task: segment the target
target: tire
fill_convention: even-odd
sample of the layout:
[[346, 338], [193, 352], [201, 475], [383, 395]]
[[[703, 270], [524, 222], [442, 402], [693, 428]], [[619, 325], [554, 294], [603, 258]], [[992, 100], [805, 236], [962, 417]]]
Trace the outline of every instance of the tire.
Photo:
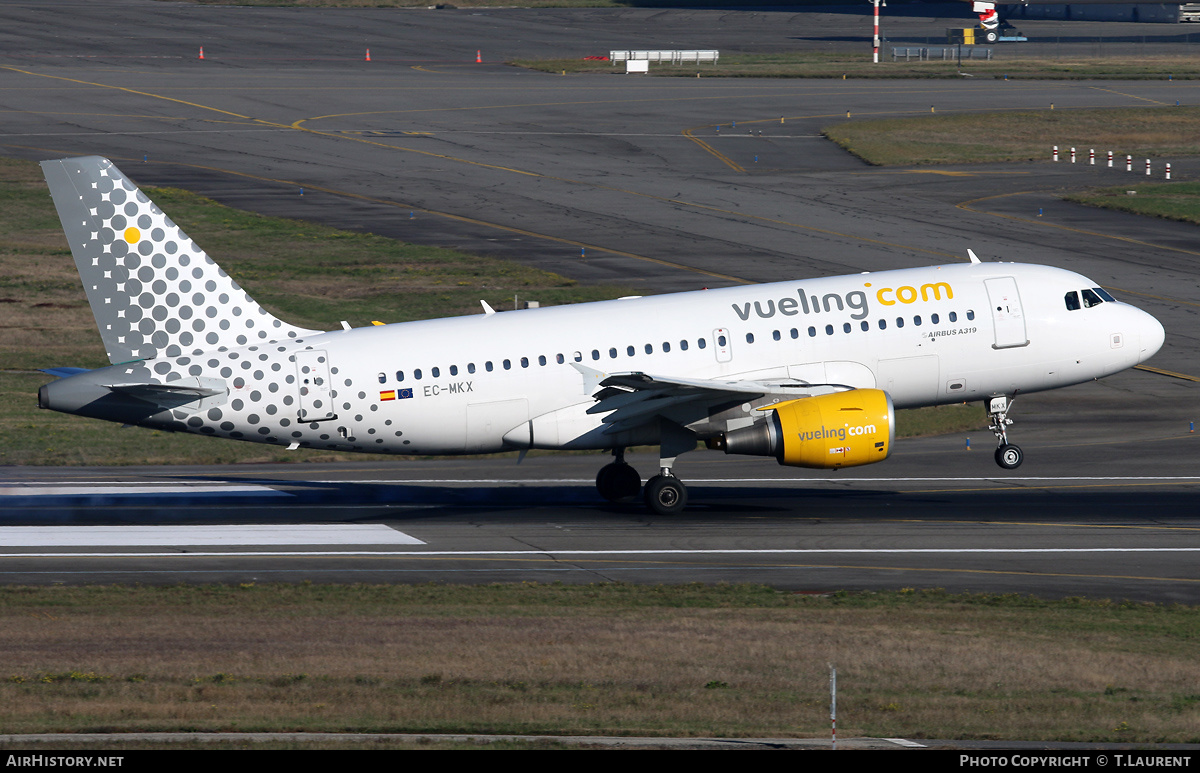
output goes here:
[[990, 30], [985, 33], [985, 39], [987, 43], [992, 44], [997, 42], [999, 38], [999, 33], [993, 30]]
[[602, 468], [598, 473], [596, 480], [596, 486], [599, 493], [603, 498], [611, 502], [621, 502], [636, 498], [641, 489], [641, 477], [631, 465], [620, 463], [611, 463]]
[[687, 490], [683, 483], [678, 479], [672, 476], [657, 475], [646, 482], [643, 493], [644, 500], [648, 508], [659, 515], [672, 515], [677, 514], [683, 510], [687, 502]]
[[998, 447], [995, 453], [995, 458], [996, 462], [1000, 467], [1010, 470], [1015, 469], [1020, 466], [1023, 461], [1023, 452], [1018, 446], [1006, 444]]

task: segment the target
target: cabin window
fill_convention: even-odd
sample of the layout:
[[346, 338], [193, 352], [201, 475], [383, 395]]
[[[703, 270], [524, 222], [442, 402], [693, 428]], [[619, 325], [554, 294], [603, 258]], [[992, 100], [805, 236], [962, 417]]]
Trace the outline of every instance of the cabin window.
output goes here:
[[647, 343], [644, 347], [644, 350], [646, 354], [652, 354], [653, 352], [653, 348], [652, 344]]
[[834, 333], [834, 329], [832, 325], [826, 325], [825, 330], [826, 334], [829, 335], [833, 335]]
[[724, 348], [727, 344], [726, 336], [722, 334], [718, 336], [718, 345]]
[[528, 357], [523, 357], [520, 359], [521, 367], [524, 368], [529, 368], [529, 361]]
[[887, 326], [886, 320], [882, 318], [878, 320], [878, 326], [880, 330], [885, 330]]
[[698, 348], [702, 349], [706, 349], [706, 339], [700, 337], [697, 341]]
[[864, 320], [860, 322], [860, 327], [863, 332], [868, 331], [870, 326], [868, 322]]
[[494, 368], [492, 361], [487, 361], [485, 364], [485, 370], [488, 372], [492, 372]]
[[774, 330], [772, 334], [773, 340], [778, 341], [782, 340], [781, 339], [781, 334], [779, 330]]
[[968, 320], [974, 320], [975, 316], [975, 312], [972, 310], [967, 310], [966, 315]]
[[600, 354], [599, 350], [598, 350], [593, 349], [591, 355], [593, 360], [599, 360], [600, 358]]
[[386, 383], [386, 374], [382, 372], [378, 374], [378, 379], [379, 383]]
[[543, 355], [539, 355], [538, 360], [540, 366], [545, 366], [547, 363], [547, 358]]
[[434, 379], [440, 377], [440, 369], [437, 367], [433, 367], [431, 370], [431, 375]]
[[662, 350], [665, 354], [666, 353], [670, 352], [671, 348], [671, 346], [669, 342], [663, 342], [662, 346]]
[[949, 320], [952, 324], [953, 323], [957, 321], [957, 316], [958, 316], [956, 312], [952, 311], [953, 312], [949, 312]]
[[896, 326], [901, 329], [904, 325], [904, 319], [901, 317], [897, 317], [896, 320]]
[[405, 376], [404, 371], [396, 371], [396, 382], [403, 382]]
[[469, 363], [467, 367], [468, 373], [473, 374], [476, 372], [476, 367], [474, 363]]
[[556, 360], [557, 364], [564, 364], [565, 358], [561, 352], [556, 355]]
[[680, 340], [680, 350], [687, 351], [689, 347], [689, 343], [686, 339]]
[[919, 315], [915, 315], [917, 316], [914, 316], [914, 325], [917, 326], [921, 326], [922, 324], [922, 319]]
[[418, 380], [422, 380], [422, 369], [415, 369], [413, 373], [414, 379]]
[[808, 334], [810, 337], [814, 337], [818, 334], [817, 333], [815, 326], [810, 326], [808, 329]]
[[609, 355], [611, 359], [616, 359], [618, 355], [618, 351], [615, 347], [609, 348]]
[[931, 324], [939, 324], [940, 318], [936, 312], [931, 315]]
[[799, 339], [799, 330], [793, 327], [790, 331], [790, 337], [793, 339]]
[[630, 345], [631, 346], [627, 346], [627, 356], [631, 357], [635, 356], [636, 350], [634, 346]]
[[451, 365], [449, 368], [450, 376], [458, 376], [458, 365]]
[[752, 333], [747, 333], [746, 336], [746, 342], [750, 344], [754, 343], [754, 334]]
[[504, 359], [502, 362], [503, 367], [506, 371], [511, 369], [511, 361], [508, 359]]
[[851, 324], [847, 322], [843, 324], [843, 332], [847, 334], [851, 332], [852, 328]]
[[575, 362], [581, 362], [583, 358], [582, 352], [576, 350], [573, 354], [573, 358]]

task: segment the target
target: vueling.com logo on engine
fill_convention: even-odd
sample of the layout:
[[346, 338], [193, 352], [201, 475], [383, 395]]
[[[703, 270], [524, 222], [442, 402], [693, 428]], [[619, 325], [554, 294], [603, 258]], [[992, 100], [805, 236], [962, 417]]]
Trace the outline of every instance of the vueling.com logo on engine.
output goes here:
[[823, 426], [819, 429], [798, 432], [799, 441], [806, 441], [836, 439], [844, 442], [849, 437], [875, 434], [877, 430], [875, 425], [868, 424], [856, 426], [846, 425], [840, 428], [828, 428]]
[[[764, 319], [773, 318], [777, 313], [784, 316], [808, 315], [825, 312], [853, 310], [852, 319], [861, 320], [869, 315], [868, 291], [856, 290], [842, 294], [829, 292], [823, 296], [810, 295], [801, 288], [797, 288], [796, 297], [787, 297], [758, 301], [731, 304], [734, 311], [742, 321], [747, 321], [753, 313]], [[896, 287], [883, 287], [872, 291], [876, 300], [881, 306], [954, 299], [953, 291], [949, 282], [924, 283], [918, 287], [907, 285]], [[864, 283], [864, 288], [872, 288], [872, 283]]]

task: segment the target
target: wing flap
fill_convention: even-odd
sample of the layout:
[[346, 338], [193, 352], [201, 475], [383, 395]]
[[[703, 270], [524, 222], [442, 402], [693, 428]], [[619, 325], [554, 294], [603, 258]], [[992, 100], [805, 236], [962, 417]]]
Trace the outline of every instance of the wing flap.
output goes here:
[[767, 381], [692, 379], [663, 376], [640, 372], [606, 373], [578, 364], [572, 364], [584, 377], [585, 383], [601, 387], [592, 394], [597, 402], [586, 410], [588, 414], [607, 414], [601, 420], [607, 434], [630, 430], [661, 418], [678, 421], [681, 416], [701, 414], [707, 416], [711, 411], [742, 402], [751, 402], [764, 397], [791, 399], [807, 396], [815, 391], [836, 391], [840, 385], [816, 385], [797, 380]]

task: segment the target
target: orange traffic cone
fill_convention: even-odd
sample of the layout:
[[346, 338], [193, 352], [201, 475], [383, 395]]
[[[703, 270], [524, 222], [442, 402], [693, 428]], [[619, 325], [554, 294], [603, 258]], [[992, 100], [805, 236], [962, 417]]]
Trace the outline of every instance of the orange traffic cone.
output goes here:
[[477, 50], [476, 61], [478, 63], [482, 63], [481, 52], [480, 50]]
[[367, 49], [366, 50], [365, 61], [369, 62], [371, 61], [371, 57], [369, 48]]
[[203, 60], [205, 59], [204, 50], [202, 46], [201, 46], [199, 50], [198, 60]]

